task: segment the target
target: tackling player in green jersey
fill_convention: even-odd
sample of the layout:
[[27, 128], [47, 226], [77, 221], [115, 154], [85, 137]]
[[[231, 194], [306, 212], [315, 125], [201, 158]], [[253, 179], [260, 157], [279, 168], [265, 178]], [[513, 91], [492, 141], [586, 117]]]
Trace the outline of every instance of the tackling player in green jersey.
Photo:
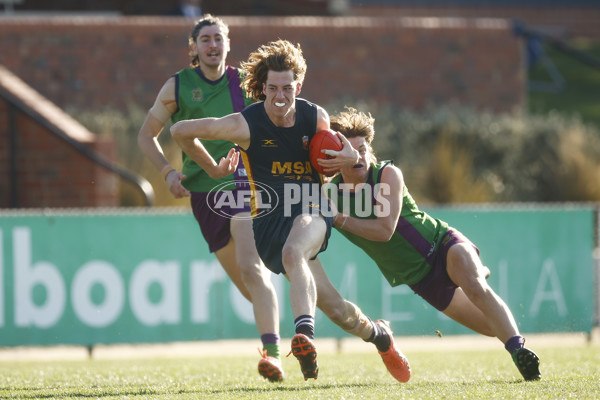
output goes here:
[[[331, 180], [338, 190], [332, 196], [339, 211], [333, 224], [347, 238], [366, 252], [376, 263], [391, 286], [406, 284], [415, 292], [444, 314], [467, 327], [481, 334], [498, 338], [504, 345], [525, 380], [536, 380], [542, 378], [539, 369], [539, 359], [534, 352], [524, 347], [524, 338], [520, 335], [514, 317], [505, 303], [486, 282], [490, 270], [482, 264], [477, 247], [457, 230], [419, 210], [405, 185], [401, 170], [388, 161], [378, 163], [370, 146], [374, 136], [373, 117], [349, 107], [347, 111], [331, 116], [331, 128], [345, 136], [361, 156], [355, 165], [342, 168], [340, 173]], [[329, 160], [318, 160], [328, 173]], [[359, 200], [361, 207], [354, 207]], [[328, 150], [333, 156], [337, 152]]]

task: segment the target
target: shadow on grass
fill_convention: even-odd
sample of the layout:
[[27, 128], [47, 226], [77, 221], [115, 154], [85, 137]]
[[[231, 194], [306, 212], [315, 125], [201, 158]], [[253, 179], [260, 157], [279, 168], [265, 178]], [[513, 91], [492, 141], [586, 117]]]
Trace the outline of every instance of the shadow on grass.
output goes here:
[[182, 389], [178, 390], [151, 390], [144, 388], [137, 390], [128, 390], [109, 392], [93, 392], [85, 393], [73, 391], [73, 392], [64, 391], [61, 393], [58, 388], [9, 388], [0, 387], [0, 393], [7, 389], [11, 395], [5, 398], [25, 399], [73, 398], [124, 397], [178, 395], [201, 395], [202, 393], [219, 394], [235, 393], [286, 392], [299, 392], [309, 390], [313, 391], [318, 390], [328, 390], [338, 388], [368, 388], [373, 386], [373, 384], [363, 383], [355, 383], [343, 384], [338, 384], [309, 385], [303, 386], [289, 386], [278, 384], [262, 387], [239, 387], [228, 389], [204, 390], [186, 390]]
[[[110, 392], [91, 392], [86, 393], [65, 391], [61, 393], [55, 388], [50, 389], [46, 388], [20, 388], [16, 389], [12, 388], [8, 390], [11, 396], [5, 397], [0, 397], [3, 399], [42, 399], [79, 398], [89, 398], [112, 397], [148, 396], [176, 395], [179, 394], [196, 394], [200, 392], [196, 391], [188, 391], [184, 390], [170, 391], [160, 391], [144, 389], [134, 390], [129, 390]], [[0, 393], [1, 393], [4, 388], [0, 388]]]
[[[243, 387], [228, 389], [220, 389], [208, 391], [212, 394], [236, 393], [264, 392], [272, 392], [276, 391], [283, 392], [287, 391], [292, 392], [296, 392], [309, 390], [313, 391], [318, 390], [327, 390], [339, 388], [366, 388], [373, 387], [373, 383], [353, 383], [343, 384], [338, 384], [308, 385], [302, 386], [288, 386], [280, 384], [276, 384], [266, 387], [249, 387], [243, 388]], [[381, 387], [381, 384], [377, 385]]]
[[[125, 397], [148, 396], [185, 395], [200, 396], [204, 393], [213, 395], [226, 394], [232, 394], [282, 392], [288, 392], [293, 393], [307, 391], [325, 391], [333, 389], [368, 389], [374, 386], [388, 386], [380, 383], [341, 383], [294, 385], [287, 385], [282, 383], [261, 387], [254, 387], [250, 386], [226, 388], [210, 390], [196, 389], [160, 390], [154, 390], [146, 388], [124, 390], [88, 392], [84, 393], [77, 391], [70, 392], [64, 389], [56, 388], [14, 388], [0, 387], [0, 393], [8, 391], [9, 396], [1, 398], [28, 399], [72, 398]], [[412, 382], [411, 389], [413, 391], [425, 388], [450, 386], [455, 387], [457, 384], [463, 388], [467, 388], [480, 385], [482, 382], [429, 381], [425, 382]], [[485, 383], [496, 386], [527, 384], [528, 382], [518, 379], [514, 380], [494, 379], [485, 381]], [[389, 386], [402, 386], [392, 381]]]

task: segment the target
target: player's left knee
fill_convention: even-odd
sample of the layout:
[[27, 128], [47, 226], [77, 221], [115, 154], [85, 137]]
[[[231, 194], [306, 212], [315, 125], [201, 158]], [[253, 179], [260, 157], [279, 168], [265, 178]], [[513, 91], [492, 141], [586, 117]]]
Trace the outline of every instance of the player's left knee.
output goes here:
[[263, 282], [263, 278], [260, 266], [254, 263], [240, 263], [239, 266], [241, 275], [244, 282], [255, 283]]
[[295, 246], [291, 245], [285, 245], [282, 250], [282, 262], [287, 271], [289, 267], [292, 268], [300, 263], [303, 258], [303, 254], [301, 250]]
[[494, 295], [493, 290], [487, 284], [484, 280], [483, 282], [478, 282], [468, 285], [468, 287], [463, 287], [463, 289], [471, 301], [477, 304], [482, 301], [489, 297]]

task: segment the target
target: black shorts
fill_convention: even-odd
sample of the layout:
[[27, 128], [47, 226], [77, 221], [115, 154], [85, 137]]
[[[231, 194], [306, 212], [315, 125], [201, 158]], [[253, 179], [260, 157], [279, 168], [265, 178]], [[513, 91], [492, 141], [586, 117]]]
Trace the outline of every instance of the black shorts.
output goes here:
[[[253, 225], [256, 247], [259, 255], [268, 269], [277, 274], [281, 273], [286, 274], [282, 261], [282, 250], [291, 230], [294, 221], [296, 217], [302, 214], [302, 207], [293, 208], [291, 216], [284, 216], [283, 214], [273, 213], [267, 216], [253, 219]], [[320, 249], [311, 259], [315, 259], [320, 252], [324, 251], [327, 247], [333, 224], [333, 218], [324, 216], [319, 214], [326, 222], [326, 232], [324, 240]]]
[[446, 309], [452, 300], [455, 291], [458, 286], [451, 280], [447, 272], [447, 254], [450, 247], [455, 244], [460, 243], [467, 243], [474, 247], [479, 255], [479, 250], [468, 238], [455, 229], [449, 228], [442, 238], [434, 256], [434, 260], [430, 272], [422, 280], [415, 284], [409, 285], [413, 291], [424, 299], [438, 310], [442, 311]]

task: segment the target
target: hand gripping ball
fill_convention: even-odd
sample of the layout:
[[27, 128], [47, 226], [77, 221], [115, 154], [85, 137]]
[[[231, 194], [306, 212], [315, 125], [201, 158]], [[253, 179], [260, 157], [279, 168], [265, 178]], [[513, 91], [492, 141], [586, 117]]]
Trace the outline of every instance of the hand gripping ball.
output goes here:
[[309, 146], [309, 153], [310, 161], [314, 169], [320, 173], [329, 176], [333, 174], [325, 174], [323, 171], [323, 167], [317, 163], [317, 159], [330, 159], [332, 157], [325, 154], [321, 151], [326, 149], [338, 151], [342, 150], [343, 146], [341, 141], [336, 132], [330, 129], [322, 130], [316, 133], [310, 141]]

